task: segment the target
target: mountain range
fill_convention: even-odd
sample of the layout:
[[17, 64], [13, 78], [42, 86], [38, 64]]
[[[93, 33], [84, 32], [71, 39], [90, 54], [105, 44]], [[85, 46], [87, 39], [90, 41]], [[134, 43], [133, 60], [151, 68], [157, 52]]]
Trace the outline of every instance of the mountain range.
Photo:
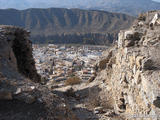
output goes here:
[[38, 43], [44, 43], [48, 42], [55, 43], [76, 43], [97, 44], [108, 44], [108, 43], [113, 41], [113, 40], [117, 39], [117, 35], [119, 31], [119, 30], [127, 28], [131, 25], [134, 19], [135, 18], [124, 14], [116, 13], [112, 13], [104, 11], [90, 10], [70, 9], [54, 8], [50, 8], [48, 9], [29, 9], [25, 10], [7, 9], [1, 9], [0, 12], [0, 24], [6, 25], [10, 25], [19, 26], [31, 31], [31, 38], [33, 42]]
[[61, 8], [75, 8], [86, 9], [99, 10], [103, 10], [113, 12], [117, 12], [126, 13], [132, 15], [137, 15], [142, 12], [145, 12], [151, 10], [155, 10], [160, 9], [160, 3], [155, 1], [149, 0], [44, 0], [46, 1], [42, 0], [0, 0], [0, 7], [1, 9], [6, 8], [26, 9], [29, 8], [48, 8], [52, 7]]

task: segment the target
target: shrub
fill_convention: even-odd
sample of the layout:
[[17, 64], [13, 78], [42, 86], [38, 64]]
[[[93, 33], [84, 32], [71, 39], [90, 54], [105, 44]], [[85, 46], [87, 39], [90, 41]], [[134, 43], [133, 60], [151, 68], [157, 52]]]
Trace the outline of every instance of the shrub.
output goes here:
[[145, 21], [146, 20], [146, 16], [144, 14], [140, 14], [138, 17], [138, 20]]
[[99, 66], [100, 70], [102, 70], [106, 68], [106, 64], [108, 63], [108, 59], [104, 59], [99, 62]]
[[65, 85], [71, 85], [80, 84], [81, 83], [81, 79], [79, 77], [75, 76], [73, 77], [71, 77], [65, 81]]
[[97, 76], [93, 76], [87, 81], [90, 83], [94, 81], [96, 77]]
[[99, 107], [100, 106], [104, 108], [102, 109], [114, 109], [114, 101], [112, 96], [106, 96], [110, 94], [105, 95], [105, 93], [102, 97], [98, 94], [96, 94], [96, 98], [94, 93], [94, 95], [90, 93], [89, 95], [88, 102], [86, 106], [87, 106], [91, 109], [96, 108], [94, 107]]

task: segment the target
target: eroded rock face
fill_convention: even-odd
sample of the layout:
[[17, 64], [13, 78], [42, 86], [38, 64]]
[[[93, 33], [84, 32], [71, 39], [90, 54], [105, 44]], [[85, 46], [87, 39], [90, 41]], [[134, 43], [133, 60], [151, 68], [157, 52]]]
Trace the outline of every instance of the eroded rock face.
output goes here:
[[70, 109], [68, 105], [66, 104], [65, 100], [52, 93], [48, 88], [36, 82], [40, 82], [41, 78], [37, 73], [35, 68], [34, 61], [32, 55], [32, 48], [31, 43], [29, 39], [29, 32], [28, 32], [21, 28], [10, 26], [0, 26], [0, 119], [7, 120], [63, 120], [77, 120], [77, 119]]
[[106, 72], [100, 73], [98, 77], [101, 76], [105, 79], [107, 85], [108, 93], [113, 97], [114, 103], [113, 101], [114, 110], [119, 114], [123, 114], [126, 118], [131, 119], [135, 118], [136, 119], [142, 119], [146, 120], [146, 116], [148, 120], [159, 120], [158, 115], [160, 115], [159, 103], [160, 91], [160, 27], [157, 21], [153, 26], [150, 26], [150, 23], [156, 20], [158, 21], [160, 19], [158, 18], [160, 11], [156, 11], [150, 12], [143, 14], [143, 19], [138, 19], [130, 29], [125, 31], [121, 31], [119, 34], [118, 44], [107, 53], [112, 53], [112, 55], [106, 64]]
[[[32, 54], [32, 45], [30, 40], [29, 39], [29, 32], [26, 31], [20, 28], [11, 26], [0, 26], [0, 44], [1, 50], [0, 48], [1, 66], [2, 66], [5, 64], [6, 64], [5, 68], [10, 68], [14, 69], [14, 70], [19, 72], [25, 76], [25, 77], [29, 78], [35, 82], [39, 82], [41, 78], [40, 77], [37, 73], [35, 66], [35, 63]], [[4, 68], [4, 67], [0, 67], [0, 71], [5, 73]]]

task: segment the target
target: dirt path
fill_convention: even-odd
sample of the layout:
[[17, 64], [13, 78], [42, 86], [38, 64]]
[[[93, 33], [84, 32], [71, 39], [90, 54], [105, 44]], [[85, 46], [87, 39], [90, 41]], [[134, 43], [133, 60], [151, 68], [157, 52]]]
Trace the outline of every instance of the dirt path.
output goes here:
[[76, 115], [79, 119], [80, 120], [121, 120], [120, 118], [116, 118], [117, 116], [115, 115], [113, 110], [108, 109], [108, 110], [103, 108], [96, 100], [98, 100], [98, 94], [101, 90], [98, 85], [101, 84], [98, 82], [94, 82], [90, 84], [85, 83], [79, 84], [81, 85], [67, 86], [62, 86], [58, 87], [53, 90], [54, 92], [55, 93], [62, 97], [67, 101], [70, 106], [72, 110]]

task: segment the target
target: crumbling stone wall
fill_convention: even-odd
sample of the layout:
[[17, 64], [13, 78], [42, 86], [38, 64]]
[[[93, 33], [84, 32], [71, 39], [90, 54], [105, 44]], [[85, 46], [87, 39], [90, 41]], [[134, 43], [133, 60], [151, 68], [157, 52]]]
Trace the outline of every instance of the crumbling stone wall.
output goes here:
[[[150, 22], [151, 22], [153, 18], [155, 19], [154, 15], [160, 14], [160, 11], [156, 11], [150, 12], [143, 14], [143, 19], [138, 19], [134, 24], [129, 30], [121, 31], [119, 34], [119, 38], [115, 47], [111, 49], [108, 53], [107, 59], [110, 58], [106, 64], [106, 70], [105, 74], [100, 74], [105, 80], [107, 84], [107, 88], [108, 92], [113, 98], [114, 102], [113, 101], [114, 110], [119, 114], [123, 115], [130, 120], [131, 119], [140, 120], [138, 119], [145, 120], [159, 120], [160, 110], [160, 25], [157, 21], [155, 25], [150, 26]], [[160, 18], [156, 18], [159, 22]], [[112, 56], [110, 56], [111, 54], [112, 52]]]
[[0, 26], [0, 119], [7, 120], [23, 120], [21, 119], [28, 120], [78, 120], [76, 116], [73, 113], [69, 106], [64, 99], [59, 97], [47, 88], [47, 87], [35, 82], [40, 82], [40, 77], [36, 71], [32, 54], [32, 48], [31, 43], [28, 38], [30, 34], [26, 31], [24, 29], [12, 26]]
[[[0, 53], [3, 59], [11, 65], [12, 64], [11, 68], [12, 67], [16, 70], [22, 74], [26, 77], [31, 79], [32, 81], [36, 82], [40, 82], [41, 78], [37, 73], [35, 66], [35, 63], [32, 54], [32, 44], [30, 40], [29, 39], [29, 32], [28, 32], [21, 28], [10, 26], [0, 26], [1, 31], [0, 32], [1, 36], [5, 37], [3, 38], [1, 37], [2, 40], [0, 42], [1, 42], [1, 46], [3, 46], [3, 48], [0, 48], [6, 51]], [[3, 57], [2, 55], [3, 53]], [[3, 65], [3, 62], [2, 63]]]

